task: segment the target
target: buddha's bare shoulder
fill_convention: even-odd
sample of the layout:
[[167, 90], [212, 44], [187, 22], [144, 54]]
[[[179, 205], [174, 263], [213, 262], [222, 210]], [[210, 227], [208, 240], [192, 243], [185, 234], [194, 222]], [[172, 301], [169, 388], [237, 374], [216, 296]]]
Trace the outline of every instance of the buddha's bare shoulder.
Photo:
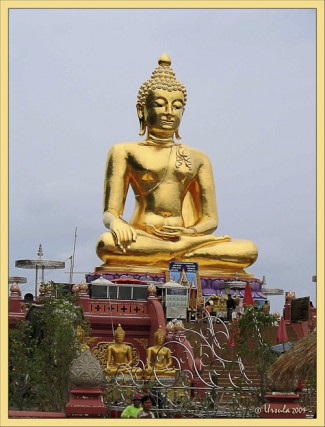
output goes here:
[[110, 147], [110, 151], [118, 152], [121, 151], [128, 151], [134, 149], [140, 144], [137, 142], [121, 142], [115, 144]]
[[112, 153], [117, 153], [115, 154], [121, 153], [125, 154], [126, 153], [134, 153], [138, 151], [143, 151], [144, 147], [147, 145], [140, 141], [141, 142], [125, 142], [117, 143], [111, 146], [110, 151]]
[[[110, 152], [116, 155], [121, 155], [134, 154], [142, 152], [146, 149], [152, 149], [153, 147], [144, 143], [142, 140], [138, 142], [124, 142], [115, 144], [111, 147]], [[200, 163], [204, 163], [209, 162], [209, 157], [202, 151], [198, 149], [182, 143], [176, 143], [185, 153], [187, 152], [194, 159]]]

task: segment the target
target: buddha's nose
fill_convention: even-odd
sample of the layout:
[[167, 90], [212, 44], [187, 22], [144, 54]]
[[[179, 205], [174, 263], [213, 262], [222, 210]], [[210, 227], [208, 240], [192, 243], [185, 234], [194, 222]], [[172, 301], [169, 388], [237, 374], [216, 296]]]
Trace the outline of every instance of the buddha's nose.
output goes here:
[[166, 114], [170, 116], [172, 115], [172, 106], [169, 104], [167, 104], [166, 109]]

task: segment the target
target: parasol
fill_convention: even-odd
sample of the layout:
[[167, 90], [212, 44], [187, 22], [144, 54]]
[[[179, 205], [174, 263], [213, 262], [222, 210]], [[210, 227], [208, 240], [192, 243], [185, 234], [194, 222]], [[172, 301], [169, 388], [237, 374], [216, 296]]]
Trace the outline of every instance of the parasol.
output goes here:
[[276, 337], [276, 344], [278, 344], [282, 343], [283, 345], [283, 351], [285, 351], [284, 344], [288, 342], [288, 337], [285, 323], [284, 318], [285, 317], [281, 316], [280, 324], [279, 324]]
[[247, 282], [245, 286], [244, 296], [243, 303], [244, 306], [252, 305], [253, 307], [254, 303], [252, 295], [252, 292], [249, 283]]

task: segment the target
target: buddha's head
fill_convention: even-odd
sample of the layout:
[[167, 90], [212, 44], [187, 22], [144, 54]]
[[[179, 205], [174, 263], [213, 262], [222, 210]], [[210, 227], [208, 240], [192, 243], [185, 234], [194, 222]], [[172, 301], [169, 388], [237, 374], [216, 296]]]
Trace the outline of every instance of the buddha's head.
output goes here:
[[158, 345], [163, 345], [165, 341], [166, 336], [162, 329], [161, 330], [161, 326], [159, 326], [159, 327], [155, 333], [154, 336], [155, 343]]
[[122, 329], [121, 324], [118, 324], [118, 326], [115, 331], [114, 334], [115, 342], [119, 343], [123, 343], [125, 336], [125, 331]]
[[80, 343], [82, 343], [84, 339], [85, 334], [84, 330], [81, 325], [77, 325], [76, 330], [75, 328], [76, 335]]
[[175, 133], [176, 138], [179, 139], [178, 129], [185, 107], [187, 95], [185, 86], [175, 78], [175, 74], [171, 67], [171, 60], [167, 54], [163, 54], [159, 59], [158, 66], [153, 72], [151, 78], [143, 83], [139, 89], [137, 103], [137, 111], [140, 123], [140, 135], [144, 135], [147, 128], [149, 132], [157, 136], [170, 137]]

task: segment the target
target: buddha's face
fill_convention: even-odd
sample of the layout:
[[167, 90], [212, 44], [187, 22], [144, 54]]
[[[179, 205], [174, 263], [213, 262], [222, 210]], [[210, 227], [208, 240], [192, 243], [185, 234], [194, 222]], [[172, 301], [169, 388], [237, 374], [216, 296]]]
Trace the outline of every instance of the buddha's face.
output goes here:
[[145, 124], [146, 124], [151, 132], [164, 133], [168, 134], [173, 133], [178, 129], [184, 110], [184, 94], [180, 91], [174, 91], [170, 92], [167, 90], [157, 89], [150, 92], [149, 93], [144, 107], [142, 111]]
[[156, 334], [156, 338], [155, 340], [157, 345], [163, 345], [165, 341], [165, 336], [162, 334], [158, 334], [157, 336]]
[[124, 334], [119, 333], [115, 335], [115, 341], [118, 343], [123, 343], [124, 339]]

